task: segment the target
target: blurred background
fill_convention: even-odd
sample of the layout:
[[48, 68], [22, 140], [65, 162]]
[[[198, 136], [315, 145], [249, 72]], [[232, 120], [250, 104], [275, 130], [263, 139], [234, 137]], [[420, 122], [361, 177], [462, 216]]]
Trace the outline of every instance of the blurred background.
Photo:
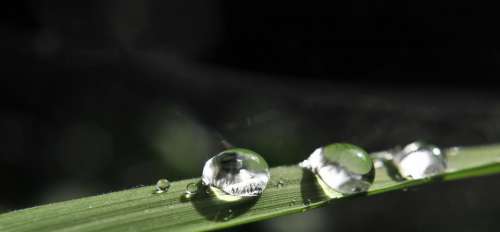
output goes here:
[[[334, 142], [350, 142], [375, 152], [421, 139], [443, 146], [491, 144], [500, 141], [500, 92], [494, 81], [500, 74], [500, 37], [497, 32], [499, 18], [495, 7], [467, 1], [444, 1], [428, 3], [405, 1], [340, 1], [322, 5], [315, 3], [243, 3], [235, 1], [138, 1], [125, 0], [54, 1], [7, 1], [0, 10], [1, 61], [0, 88], [0, 212], [153, 184], [160, 178], [175, 180], [200, 176], [203, 164], [208, 158], [222, 150], [221, 140], [257, 151], [263, 155], [271, 166], [297, 164], [318, 146]], [[236, 227], [229, 231], [365, 231], [380, 227], [388, 231], [499, 231], [500, 225], [497, 215], [500, 209], [500, 176], [490, 176], [461, 181], [427, 186], [412, 190], [341, 202], [333, 206], [304, 213]]]

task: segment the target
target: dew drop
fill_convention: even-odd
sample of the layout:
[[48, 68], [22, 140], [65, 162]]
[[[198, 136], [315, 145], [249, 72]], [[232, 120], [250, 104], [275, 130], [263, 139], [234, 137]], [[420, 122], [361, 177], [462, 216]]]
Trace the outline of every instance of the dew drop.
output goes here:
[[410, 179], [421, 179], [429, 177], [444, 172], [446, 168], [446, 157], [437, 146], [417, 141], [409, 144], [406, 146], [395, 155], [394, 161], [399, 170], [400, 174], [405, 178]]
[[157, 181], [156, 186], [156, 193], [160, 193], [167, 192], [170, 187], [170, 182], [166, 179], [161, 179]]
[[270, 175], [268, 166], [265, 160], [258, 154], [250, 150], [238, 148], [233, 148], [218, 154], [207, 161], [204, 166], [202, 177], [202, 183], [212, 189], [216, 196], [224, 200], [229, 199], [222, 195], [234, 196], [238, 198], [243, 197], [248, 197], [257, 196], [261, 194], [265, 188], [269, 180]]
[[318, 148], [305, 160], [298, 165], [312, 171], [324, 184], [335, 191], [344, 194], [352, 194], [367, 191], [373, 182], [375, 172], [373, 162], [366, 152], [361, 148], [354, 145], [342, 143], [333, 144]]
[[311, 199], [306, 199], [304, 202], [304, 206], [308, 207], [311, 203]]
[[197, 193], [198, 189], [198, 187], [196, 183], [190, 183], [186, 185], [185, 193], [188, 195], [193, 195]]

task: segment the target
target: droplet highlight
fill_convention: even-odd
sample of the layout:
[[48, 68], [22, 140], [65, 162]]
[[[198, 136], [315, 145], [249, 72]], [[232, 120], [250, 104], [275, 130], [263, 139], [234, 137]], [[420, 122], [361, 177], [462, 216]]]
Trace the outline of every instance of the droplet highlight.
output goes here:
[[401, 176], [407, 179], [420, 179], [430, 177], [444, 172], [447, 166], [445, 154], [441, 150], [440, 148], [434, 145], [425, 143], [418, 141], [409, 144], [395, 154], [393, 161], [398, 168]]
[[229, 200], [234, 199], [226, 196], [231, 196], [236, 197], [235, 199], [242, 197], [248, 197], [259, 196], [264, 190], [269, 180], [270, 176], [268, 165], [262, 156], [248, 149], [234, 148], [225, 151], [214, 156], [205, 163], [202, 176], [202, 183], [207, 186], [209, 186], [216, 196], [224, 200]]
[[[305, 160], [298, 165], [313, 172], [322, 182], [320, 185], [324, 184], [331, 189], [342, 194], [352, 194], [367, 191], [373, 182], [375, 172], [374, 169], [373, 161], [363, 149], [355, 145], [342, 143], [333, 144], [318, 148]], [[336, 194], [326, 194], [333, 197]]]
[[162, 179], [158, 180], [155, 187], [156, 187], [156, 193], [162, 193], [167, 192], [170, 187], [170, 182], [166, 179]]

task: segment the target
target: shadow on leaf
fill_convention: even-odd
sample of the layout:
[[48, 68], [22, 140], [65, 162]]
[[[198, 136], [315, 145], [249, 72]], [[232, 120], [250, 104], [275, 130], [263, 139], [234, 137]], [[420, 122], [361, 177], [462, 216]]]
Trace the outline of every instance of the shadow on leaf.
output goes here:
[[203, 216], [208, 220], [215, 221], [227, 221], [237, 217], [248, 211], [258, 201], [259, 197], [250, 197], [242, 198], [236, 201], [225, 201], [217, 198], [210, 188], [204, 185], [200, 181], [196, 183], [197, 187], [197, 192], [188, 197], [185, 195], [181, 197], [181, 201], [185, 202], [190, 201], [196, 210]]

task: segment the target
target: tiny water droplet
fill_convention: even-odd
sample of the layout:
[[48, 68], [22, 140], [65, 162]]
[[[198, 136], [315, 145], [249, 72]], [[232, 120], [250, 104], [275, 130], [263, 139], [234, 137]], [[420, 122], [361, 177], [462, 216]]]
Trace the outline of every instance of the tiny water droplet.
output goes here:
[[260, 155], [250, 150], [238, 148], [233, 148], [220, 153], [208, 160], [205, 164], [203, 169], [202, 180], [203, 184], [212, 188], [216, 196], [223, 198], [219, 192], [226, 195], [238, 197], [246, 197], [257, 196], [261, 194], [265, 188], [269, 180], [270, 175], [267, 163]]
[[167, 192], [170, 187], [170, 182], [166, 179], [161, 179], [157, 181], [156, 186], [156, 193], [160, 193]]
[[304, 202], [304, 206], [308, 207], [311, 203], [312, 202], [311, 199], [306, 199]]
[[437, 146], [417, 141], [409, 144], [399, 151], [395, 156], [394, 161], [399, 170], [400, 174], [404, 177], [408, 179], [420, 179], [432, 176], [444, 172], [447, 166], [445, 154], [440, 150]]
[[197, 193], [198, 189], [198, 187], [196, 183], [190, 183], [186, 185], [185, 193], [191, 195], [193, 195]]
[[199, 189], [198, 190], [198, 185], [195, 183], [192, 182], [188, 184], [187, 183], [184, 194], [182, 194], [181, 199], [183, 201], [188, 201], [197, 193]]
[[305, 160], [298, 165], [311, 171], [330, 188], [337, 192], [344, 194], [352, 194], [367, 191], [373, 182], [375, 172], [373, 162], [366, 152], [361, 148], [351, 144], [340, 143], [332, 144], [317, 149]]

